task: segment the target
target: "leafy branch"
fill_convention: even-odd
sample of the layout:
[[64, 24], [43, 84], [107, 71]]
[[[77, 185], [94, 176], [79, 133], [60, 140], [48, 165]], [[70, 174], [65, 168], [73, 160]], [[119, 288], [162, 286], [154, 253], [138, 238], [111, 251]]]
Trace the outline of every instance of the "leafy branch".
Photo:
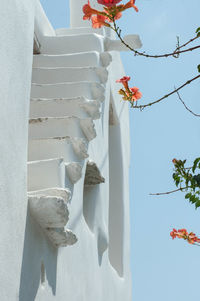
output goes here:
[[192, 167], [187, 167], [185, 166], [186, 160], [181, 160], [173, 159], [172, 161], [174, 165], [174, 172], [172, 176], [177, 189], [170, 191], [167, 192], [150, 194], [151, 195], [164, 195], [173, 193], [179, 191], [185, 192], [185, 199], [188, 199], [190, 203], [194, 204], [196, 209], [200, 206], [200, 157], [199, 157], [194, 160]]

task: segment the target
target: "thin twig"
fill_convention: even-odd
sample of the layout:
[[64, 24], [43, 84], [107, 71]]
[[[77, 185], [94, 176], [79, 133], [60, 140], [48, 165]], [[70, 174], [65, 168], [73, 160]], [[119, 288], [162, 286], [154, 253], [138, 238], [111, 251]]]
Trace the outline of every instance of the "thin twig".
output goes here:
[[152, 106], [152, 105], [160, 102], [166, 98], [167, 98], [175, 93], [180, 90], [187, 85], [188, 85], [192, 82], [199, 78], [200, 78], [200, 74], [195, 77], [189, 80], [176, 89], [169, 93], [157, 100], [144, 105], [135, 106], [133, 107], [139, 109], [143, 110], [146, 107]]
[[197, 114], [192, 111], [192, 110], [187, 107], [185, 103], [182, 99], [178, 91], [176, 92], [177, 94], [179, 99], [184, 106], [186, 110], [190, 112], [192, 114], [197, 117], [200, 117], [200, 114]]
[[[113, 23], [114, 27], [113, 28], [121, 42], [130, 50], [136, 55], [145, 56], [143, 57], [152, 58], [160, 58], [172, 56], [176, 57], [176, 55], [180, 55], [178, 54], [183, 53], [195, 50], [196, 49], [200, 48], [200, 45], [183, 50], [176, 51], [176, 50], [173, 52], [160, 55], [151, 55], [147, 54], [144, 52], [140, 52], [134, 49], [129, 45], [125, 42], [121, 36], [121, 31], [117, 26], [115, 21], [113, 18]], [[186, 45], [188, 43], [187, 41]]]
[[189, 40], [189, 41], [182, 45], [177, 47], [174, 52], [176, 52], [182, 48], [186, 46], [190, 43], [197, 39], [198, 37], [199, 39], [199, 36], [195, 36], [195, 37]]
[[158, 193], [150, 193], [149, 195], [159, 196], [160, 195], [165, 195], [180, 191], [184, 190], [185, 189], [190, 187], [184, 187], [182, 188], [178, 188], [178, 189], [166, 192]]

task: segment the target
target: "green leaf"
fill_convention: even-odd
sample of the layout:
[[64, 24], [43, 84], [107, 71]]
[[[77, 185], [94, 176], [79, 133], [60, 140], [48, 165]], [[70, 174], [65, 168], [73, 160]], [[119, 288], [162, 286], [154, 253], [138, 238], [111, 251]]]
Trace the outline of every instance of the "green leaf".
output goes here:
[[[200, 161], [200, 158], [199, 157], [195, 159], [193, 163], [192, 171], [194, 172], [196, 170], [197, 166]], [[198, 70], [200, 73], [200, 65], [198, 65]]]
[[200, 31], [200, 27], [199, 26], [196, 30], [196, 34], [197, 33]]
[[189, 199], [191, 197], [191, 193], [187, 193], [185, 196], [185, 199]]
[[200, 65], [198, 65], [197, 67], [199, 74], [200, 72]]
[[195, 205], [196, 210], [199, 206], [200, 208], [200, 200], [198, 199], [195, 204]]

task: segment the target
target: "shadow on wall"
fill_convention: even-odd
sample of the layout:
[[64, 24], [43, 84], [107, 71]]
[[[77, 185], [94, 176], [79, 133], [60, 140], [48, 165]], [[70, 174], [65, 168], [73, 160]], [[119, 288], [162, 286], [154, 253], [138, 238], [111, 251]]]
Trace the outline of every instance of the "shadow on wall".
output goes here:
[[104, 206], [104, 205], [100, 203], [103, 202], [101, 194], [100, 185], [102, 184], [97, 184], [99, 185], [84, 186], [83, 201], [83, 214], [85, 221], [89, 228], [92, 233], [96, 233], [97, 237], [98, 262], [100, 266], [102, 263], [102, 258], [104, 253], [108, 247], [108, 237], [107, 232], [105, 228], [105, 225], [102, 206]]
[[34, 301], [37, 294], [39, 287], [44, 288], [46, 284], [45, 285], [46, 279], [52, 290], [52, 294], [55, 295], [56, 293], [56, 284], [57, 262], [57, 249], [53, 247], [49, 241], [47, 241], [41, 229], [30, 215], [29, 207], [27, 213], [26, 226], [24, 244], [22, 263], [21, 272], [20, 284], [19, 297], [19, 301]]
[[120, 277], [124, 276], [123, 275], [123, 257], [124, 223], [124, 201], [123, 184], [124, 180], [123, 169], [122, 157], [121, 140], [121, 135], [120, 124], [116, 125], [110, 125], [109, 128], [109, 259], [112, 266], [116, 270]]

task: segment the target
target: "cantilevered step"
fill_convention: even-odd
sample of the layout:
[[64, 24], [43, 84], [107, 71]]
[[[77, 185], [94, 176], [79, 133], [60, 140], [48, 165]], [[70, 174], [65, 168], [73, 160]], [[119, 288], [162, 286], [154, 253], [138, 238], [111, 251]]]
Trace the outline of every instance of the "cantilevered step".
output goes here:
[[47, 138], [56, 137], [63, 137], [67, 136], [80, 138], [84, 138], [86, 137], [88, 141], [93, 140], [96, 136], [96, 132], [94, 128], [94, 124], [92, 118], [82, 119], [79, 118], [71, 116], [73, 117], [64, 117], [56, 118], [52, 117], [48, 118], [42, 118], [30, 119], [29, 122], [29, 139]]
[[40, 67], [38, 68], [33, 68], [32, 73], [32, 83], [45, 84], [52, 84], [66, 82], [74, 82], [79, 81], [77, 82], [83, 81], [106, 83], [108, 76], [108, 71], [103, 67], [62, 67], [64, 68], [59, 67], [55, 68]]
[[89, 34], [83, 34], [81, 35], [77, 34], [66, 36], [44, 36], [42, 42], [42, 44], [40, 50], [42, 54], [64, 54], [82, 52], [92, 51], [103, 52], [104, 50], [104, 40], [103, 36], [97, 34], [91, 33]]
[[63, 199], [65, 203], [68, 203], [71, 199], [71, 191], [69, 189], [65, 188], [51, 187], [53, 188], [49, 188], [40, 190], [32, 191], [28, 193], [28, 196], [49, 196], [54, 197], [54, 196], [59, 198], [59, 197]]
[[41, 160], [63, 157], [65, 162], [82, 160], [88, 157], [87, 151], [88, 145], [88, 144], [85, 139], [81, 138], [59, 137], [54, 137], [56, 138], [36, 139], [29, 139], [28, 154], [28, 161]]
[[28, 191], [31, 196], [31, 192], [44, 189], [50, 189], [53, 187], [57, 187], [61, 188], [66, 187], [66, 183], [70, 181], [71, 184], [75, 184], [81, 177], [82, 173], [82, 166], [78, 162], [74, 162], [64, 163], [64, 159], [58, 159], [40, 160], [36, 161], [32, 161], [28, 162]]
[[42, 54], [33, 56], [33, 67], [53, 67], [51, 68], [60, 67], [89, 67], [87, 66], [93, 67], [97, 67], [103, 65], [101, 66], [107, 67], [111, 61], [111, 56], [108, 52], [101, 53], [94, 51], [90, 51], [88, 52], [76, 53], [72, 54], [52, 55], [48, 55]]
[[104, 35], [105, 33], [104, 27], [95, 29], [91, 27], [75, 27], [73, 28], [60, 28], [55, 30], [56, 36], [62, 36], [78, 34], [78, 35], [91, 33], [95, 33], [100, 35]]
[[79, 97], [81, 96], [86, 98], [95, 100], [104, 101], [105, 97], [104, 94], [105, 90], [103, 86], [101, 84], [92, 82], [88, 82], [84, 81], [86, 82], [74, 82], [51, 84], [32, 84], [31, 97], [32, 98], [70, 98]]
[[44, 160], [32, 161], [28, 162], [28, 191], [34, 191], [56, 187], [64, 188], [65, 186], [65, 164], [63, 159], [52, 159], [50, 160]]
[[71, 231], [67, 229], [66, 231], [64, 228], [47, 228], [45, 231], [51, 242], [57, 247], [63, 247], [72, 245], [76, 243], [77, 242], [77, 238], [75, 234]]
[[100, 102], [97, 100], [89, 100], [83, 97], [76, 97], [78, 98], [73, 98], [65, 99], [67, 98], [49, 99], [31, 99], [30, 104], [30, 118], [45, 117], [45, 116], [54, 117], [60, 117], [68, 115], [69, 116], [75, 116], [81, 118], [86, 118], [90, 117], [93, 119], [99, 119], [100, 117]]
[[31, 195], [33, 196], [29, 196], [29, 205], [30, 211], [32, 215], [43, 228], [51, 228], [64, 227], [67, 223], [69, 219], [69, 213], [66, 202], [65, 201], [62, 197], [50, 196], [45, 196]]

